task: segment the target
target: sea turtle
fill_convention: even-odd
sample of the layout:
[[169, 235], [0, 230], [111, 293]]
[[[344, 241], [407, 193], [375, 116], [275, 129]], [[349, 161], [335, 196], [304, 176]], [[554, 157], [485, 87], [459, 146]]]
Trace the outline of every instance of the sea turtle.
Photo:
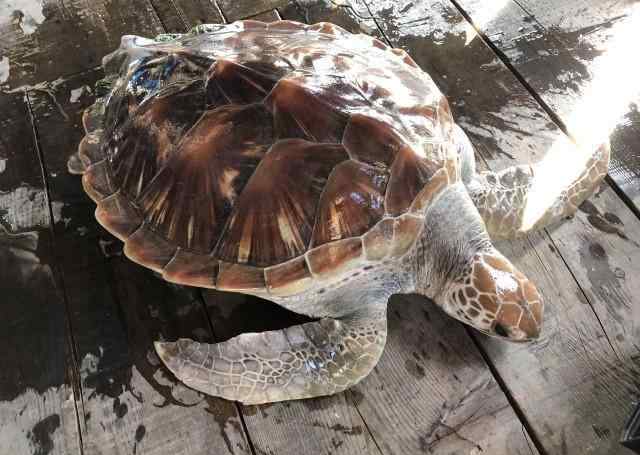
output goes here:
[[309, 25], [288, 21], [269, 23], [241, 21], [226, 25], [203, 25], [184, 35], [161, 35], [154, 40], [125, 35], [119, 49], [102, 60], [106, 77], [97, 87], [98, 97], [82, 118], [87, 133], [69, 163], [70, 172], [83, 174], [83, 187], [97, 204], [96, 217], [105, 228], [125, 242], [124, 252], [130, 259], [156, 271], [170, 282], [256, 295], [316, 320], [277, 331], [242, 334], [223, 343], [205, 344], [183, 339], [154, 345], [163, 363], [184, 383], [205, 393], [247, 403], [264, 403], [337, 393], [362, 380], [376, 364], [386, 343], [386, 303], [393, 293], [417, 293], [428, 297], [451, 316], [489, 335], [519, 342], [539, 337], [543, 315], [543, 300], [533, 284], [493, 247], [490, 237], [512, 237], [544, 226], [570, 214], [594, 191], [608, 169], [609, 145], [594, 147], [583, 164], [568, 177], [553, 180], [561, 192], [546, 195], [536, 166], [517, 166], [498, 172], [475, 173], [473, 148], [465, 134], [454, 122], [447, 102], [430, 77], [404, 52], [363, 34], [355, 35], [327, 22]]

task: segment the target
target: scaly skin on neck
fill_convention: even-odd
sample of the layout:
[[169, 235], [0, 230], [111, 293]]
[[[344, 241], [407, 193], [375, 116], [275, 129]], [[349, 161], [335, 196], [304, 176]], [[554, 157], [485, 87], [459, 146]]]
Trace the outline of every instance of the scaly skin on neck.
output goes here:
[[458, 183], [448, 188], [428, 209], [425, 220], [425, 226], [422, 233], [416, 242], [415, 253], [412, 259], [415, 263], [415, 292], [435, 300], [447, 290], [451, 281], [461, 276], [465, 268], [476, 253], [492, 249], [491, 243], [483, 222], [467, 193], [463, 183]]
[[523, 341], [538, 337], [541, 328], [543, 307], [542, 299], [533, 284], [520, 272], [492, 245], [484, 223], [461, 181], [449, 187], [430, 207], [426, 215], [424, 230], [417, 241], [412, 259], [415, 279], [415, 291], [432, 299], [450, 315], [489, 335], [517, 341]]

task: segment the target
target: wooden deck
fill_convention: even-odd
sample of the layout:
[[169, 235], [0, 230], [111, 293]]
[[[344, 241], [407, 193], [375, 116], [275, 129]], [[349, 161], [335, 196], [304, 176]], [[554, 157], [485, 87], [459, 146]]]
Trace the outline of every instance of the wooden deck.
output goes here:
[[[144, 0], [0, 0], [0, 223], [5, 233], [0, 235], [0, 455], [223, 454], [360, 454], [621, 455], [633, 453], [617, 444], [622, 426], [640, 392], [640, 88], [637, 82], [637, 45], [627, 39], [624, 60], [606, 60], [626, 42], [619, 39], [625, 28], [640, 28], [637, 2], [610, 0]], [[265, 20], [331, 21], [352, 31], [371, 34], [409, 52], [445, 92], [462, 127], [472, 136], [482, 165], [493, 169], [540, 159], [558, 136], [575, 127], [572, 118], [603, 69], [618, 65], [608, 86], [627, 89], [612, 123], [613, 161], [609, 179], [571, 221], [516, 242], [498, 245], [539, 287], [548, 303], [543, 338], [530, 345], [511, 345], [491, 340], [443, 315], [438, 308], [417, 298], [393, 298], [388, 343], [381, 362], [367, 379], [347, 392], [330, 397], [262, 406], [247, 406], [203, 396], [176, 382], [153, 353], [152, 340], [188, 337], [209, 341], [225, 339], [241, 332], [283, 327], [294, 323], [297, 317], [259, 299], [170, 285], [122, 257], [120, 244], [94, 222], [92, 203], [84, 196], [79, 179], [66, 173], [66, 160], [81, 138], [80, 114], [93, 100], [91, 85], [101, 77], [100, 57], [117, 46], [122, 34], [153, 36], [162, 32], [185, 31], [196, 23], [230, 21], [250, 17]]]

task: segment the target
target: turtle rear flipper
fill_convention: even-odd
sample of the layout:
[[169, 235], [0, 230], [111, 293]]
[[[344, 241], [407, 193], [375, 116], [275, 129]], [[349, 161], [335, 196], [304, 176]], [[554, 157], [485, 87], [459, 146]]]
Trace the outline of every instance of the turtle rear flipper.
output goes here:
[[488, 232], [492, 238], [510, 238], [526, 234], [543, 228], [575, 213], [580, 205], [596, 191], [607, 173], [610, 156], [610, 147], [608, 142], [603, 143], [589, 151], [579, 148], [568, 139], [564, 139], [554, 145], [542, 162], [531, 165], [520, 165], [511, 167], [498, 172], [485, 172], [477, 174], [467, 184], [468, 191], [485, 222]]

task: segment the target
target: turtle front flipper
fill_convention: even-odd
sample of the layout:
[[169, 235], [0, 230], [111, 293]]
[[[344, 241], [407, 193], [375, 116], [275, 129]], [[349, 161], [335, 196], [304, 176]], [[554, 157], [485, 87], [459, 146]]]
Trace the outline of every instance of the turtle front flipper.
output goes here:
[[342, 319], [326, 319], [294, 326], [285, 329], [258, 333], [245, 333], [219, 344], [206, 344], [184, 339], [173, 342], [157, 342], [155, 346], [159, 356], [176, 377], [187, 385], [206, 394], [239, 401], [246, 404], [256, 404], [313, 397], [337, 393], [357, 383], [371, 371], [378, 361], [383, 350], [386, 338], [386, 306], [379, 305], [373, 308], [368, 307]]
[[604, 143], [587, 151], [578, 147], [567, 138], [558, 141], [542, 161], [533, 165], [520, 165], [511, 167], [498, 172], [485, 172], [476, 174], [469, 182], [465, 182], [469, 193], [485, 222], [488, 232], [492, 238], [511, 238], [540, 229], [575, 213], [579, 205], [594, 193], [607, 173], [610, 156], [609, 143]]

